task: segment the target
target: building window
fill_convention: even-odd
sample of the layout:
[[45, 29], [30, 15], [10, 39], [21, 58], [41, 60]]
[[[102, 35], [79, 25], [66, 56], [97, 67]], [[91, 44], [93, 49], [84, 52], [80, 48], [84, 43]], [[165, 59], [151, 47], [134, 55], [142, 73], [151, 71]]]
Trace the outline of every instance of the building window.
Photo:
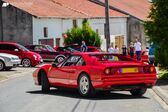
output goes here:
[[52, 46], [53, 48], [54, 44], [54, 39], [52, 38], [48, 39], [39, 39], [39, 44], [43, 44]]
[[75, 27], [76, 29], [77, 25], [77, 20], [75, 18], [73, 21], [73, 27]]
[[58, 46], [59, 48], [60, 44], [60, 38], [56, 38], [56, 46]]
[[44, 37], [48, 37], [48, 28], [46, 27], [45, 26], [43, 30], [44, 36]]

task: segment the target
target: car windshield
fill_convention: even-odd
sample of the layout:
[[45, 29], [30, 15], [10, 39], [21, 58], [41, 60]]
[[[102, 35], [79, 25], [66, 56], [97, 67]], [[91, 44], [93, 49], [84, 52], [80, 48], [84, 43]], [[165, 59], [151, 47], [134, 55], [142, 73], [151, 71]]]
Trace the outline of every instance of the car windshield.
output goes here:
[[70, 50], [72, 52], [79, 52], [79, 51], [74, 49], [70, 47], [67, 47], [67, 50]]
[[55, 51], [50, 45], [46, 45], [47, 50], [51, 52], [55, 52]]
[[22, 51], [29, 52], [29, 50], [23, 46], [19, 44], [16, 45], [20, 48], [18, 49], [21, 49]]

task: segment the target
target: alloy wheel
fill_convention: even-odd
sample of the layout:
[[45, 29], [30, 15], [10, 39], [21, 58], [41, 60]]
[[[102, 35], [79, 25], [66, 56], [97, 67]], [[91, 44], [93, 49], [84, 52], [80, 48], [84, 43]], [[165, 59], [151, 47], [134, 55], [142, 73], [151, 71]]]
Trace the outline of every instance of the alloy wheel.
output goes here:
[[30, 59], [23, 59], [22, 64], [24, 67], [30, 67], [31, 66], [31, 62]]
[[88, 77], [84, 76], [82, 76], [79, 83], [81, 93], [83, 94], [87, 94], [89, 90], [90, 84], [89, 86], [89, 81]]
[[58, 63], [63, 61], [64, 59], [64, 57], [58, 57], [57, 61]]

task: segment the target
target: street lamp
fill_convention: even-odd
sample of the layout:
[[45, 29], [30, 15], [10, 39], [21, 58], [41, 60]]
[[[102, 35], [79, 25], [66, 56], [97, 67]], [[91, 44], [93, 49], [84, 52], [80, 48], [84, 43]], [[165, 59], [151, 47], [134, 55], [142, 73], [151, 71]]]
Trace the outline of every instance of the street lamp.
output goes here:
[[110, 33], [109, 20], [109, 1], [107, 0], [105, 0], [105, 16], [106, 20], [105, 25], [105, 30], [106, 44], [106, 48], [108, 52], [108, 48], [110, 44]]

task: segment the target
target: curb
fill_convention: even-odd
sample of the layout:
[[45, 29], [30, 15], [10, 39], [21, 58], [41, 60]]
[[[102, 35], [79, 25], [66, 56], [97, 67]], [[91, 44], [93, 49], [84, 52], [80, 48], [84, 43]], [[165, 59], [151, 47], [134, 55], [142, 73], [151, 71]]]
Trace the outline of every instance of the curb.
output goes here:
[[9, 76], [6, 76], [6, 78], [1, 80], [0, 79], [0, 83], [4, 82], [11, 79], [23, 76], [31, 72], [24, 72], [22, 73], [17, 73], [13, 75]]
[[166, 92], [164, 90], [157, 86], [153, 87], [152, 90], [165, 102], [168, 106], [168, 96]]

